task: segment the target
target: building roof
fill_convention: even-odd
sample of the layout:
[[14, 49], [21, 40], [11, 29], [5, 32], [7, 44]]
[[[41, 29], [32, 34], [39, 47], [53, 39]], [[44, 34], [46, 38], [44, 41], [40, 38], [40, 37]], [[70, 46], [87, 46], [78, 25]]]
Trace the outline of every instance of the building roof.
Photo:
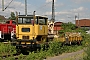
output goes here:
[[80, 20], [76, 20], [76, 26], [90, 26], [90, 19], [82, 19]]
[[57, 31], [61, 30], [62, 28], [61, 29], [62, 22], [55, 22], [54, 25], [54, 30]]
[[[18, 17], [33, 17], [34, 15], [18, 15]], [[39, 15], [35, 15], [36, 17], [40, 17], [49, 18], [47, 16]]]
[[6, 18], [4, 16], [0, 15], [0, 20], [6, 20]]
[[54, 25], [62, 25], [62, 22], [55, 22]]

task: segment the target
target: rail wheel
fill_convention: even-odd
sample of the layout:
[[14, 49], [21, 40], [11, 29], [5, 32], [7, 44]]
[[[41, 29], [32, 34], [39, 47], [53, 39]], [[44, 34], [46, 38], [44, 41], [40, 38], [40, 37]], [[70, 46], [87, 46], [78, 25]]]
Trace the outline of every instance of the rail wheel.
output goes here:
[[80, 45], [81, 45], [81, 41], [78, 41], [77, 44]]
[[20, 49], [16, 49], [16, 54], [21, 54], [21, 50]]

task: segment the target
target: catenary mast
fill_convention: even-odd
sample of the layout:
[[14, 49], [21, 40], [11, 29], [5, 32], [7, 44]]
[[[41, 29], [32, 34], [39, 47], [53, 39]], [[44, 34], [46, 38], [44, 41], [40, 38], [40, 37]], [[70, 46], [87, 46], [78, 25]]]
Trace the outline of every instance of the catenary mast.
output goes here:
[[4, 11], [4, 0], [2, 0], [2, 11]]
[[52, 19], [51, 19], [54, 23], [55, 19], [55, 15], [54, 4], [54, 0], [52, 0]]
[[54, 28], [55, 16], [54, 4], [54, 0], [52, 0], [52, 17], [50, 21], [48, 21], [48, 34], [53, 37], [54, 37]]
[[25, 0], [25, 15], [27, 15], [27, 0]]

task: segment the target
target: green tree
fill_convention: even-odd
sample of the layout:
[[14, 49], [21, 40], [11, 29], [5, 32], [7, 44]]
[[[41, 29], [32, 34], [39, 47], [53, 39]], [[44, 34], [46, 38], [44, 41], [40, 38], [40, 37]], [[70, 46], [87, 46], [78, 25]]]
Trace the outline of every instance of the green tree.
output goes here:
[[76, 28], [75, 24], [74, 24], [70, 22], [66, 23], [63, 23], [62, 26], [63, 30], [58, 31], [61, 33], [66, 32], [70, 32], [76, 29]]
[[75, 24], [74, 24], [70, 22], [66, 23], [63, 23], [62, 25], [63, 29], [67, 29], [65, 30], [69, 29], [73, 30], [77, 28], [76, 27]]
[[9, 19], [14, 20], [16, 19], [14, 12], [11, 12], [11, 17], [9, 17]]
[[77, 28], [76, 25], [70, 22], [66, 23], [63, 23], [62, 26], [63, 30], [60, 30], [59, 33], [72, 32], [79, 32], [86, 33], [84, 32], [88, 29], [81, 28]]

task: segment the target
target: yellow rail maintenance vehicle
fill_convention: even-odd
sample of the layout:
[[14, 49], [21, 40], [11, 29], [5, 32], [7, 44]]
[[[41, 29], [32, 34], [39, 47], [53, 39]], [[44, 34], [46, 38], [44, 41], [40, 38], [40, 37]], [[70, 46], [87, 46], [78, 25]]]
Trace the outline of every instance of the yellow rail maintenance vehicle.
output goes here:
[[66, 44], [70, 44], [70, 46], [72, 42], [73, 43], [81, 44], [81, 42], [83, 39], [82, 35], [80, 34], [82, 33], [76, 32], [67, 32], [64, 34], [65, 35], [60, 37], [60, 41], [66, 43]]
[[48, 27], [47, 22], [48, 18], [44, 16], [34, 15], [18, 15], [16, 21], [16, 39], [17, 37], [16, 44], [16, 48], [21, 49], [25, 48], [26, 49], [36, 48], [37, 46], [37, 48], [40, 47], [40, 44], [46, 42], [48, 33]]

